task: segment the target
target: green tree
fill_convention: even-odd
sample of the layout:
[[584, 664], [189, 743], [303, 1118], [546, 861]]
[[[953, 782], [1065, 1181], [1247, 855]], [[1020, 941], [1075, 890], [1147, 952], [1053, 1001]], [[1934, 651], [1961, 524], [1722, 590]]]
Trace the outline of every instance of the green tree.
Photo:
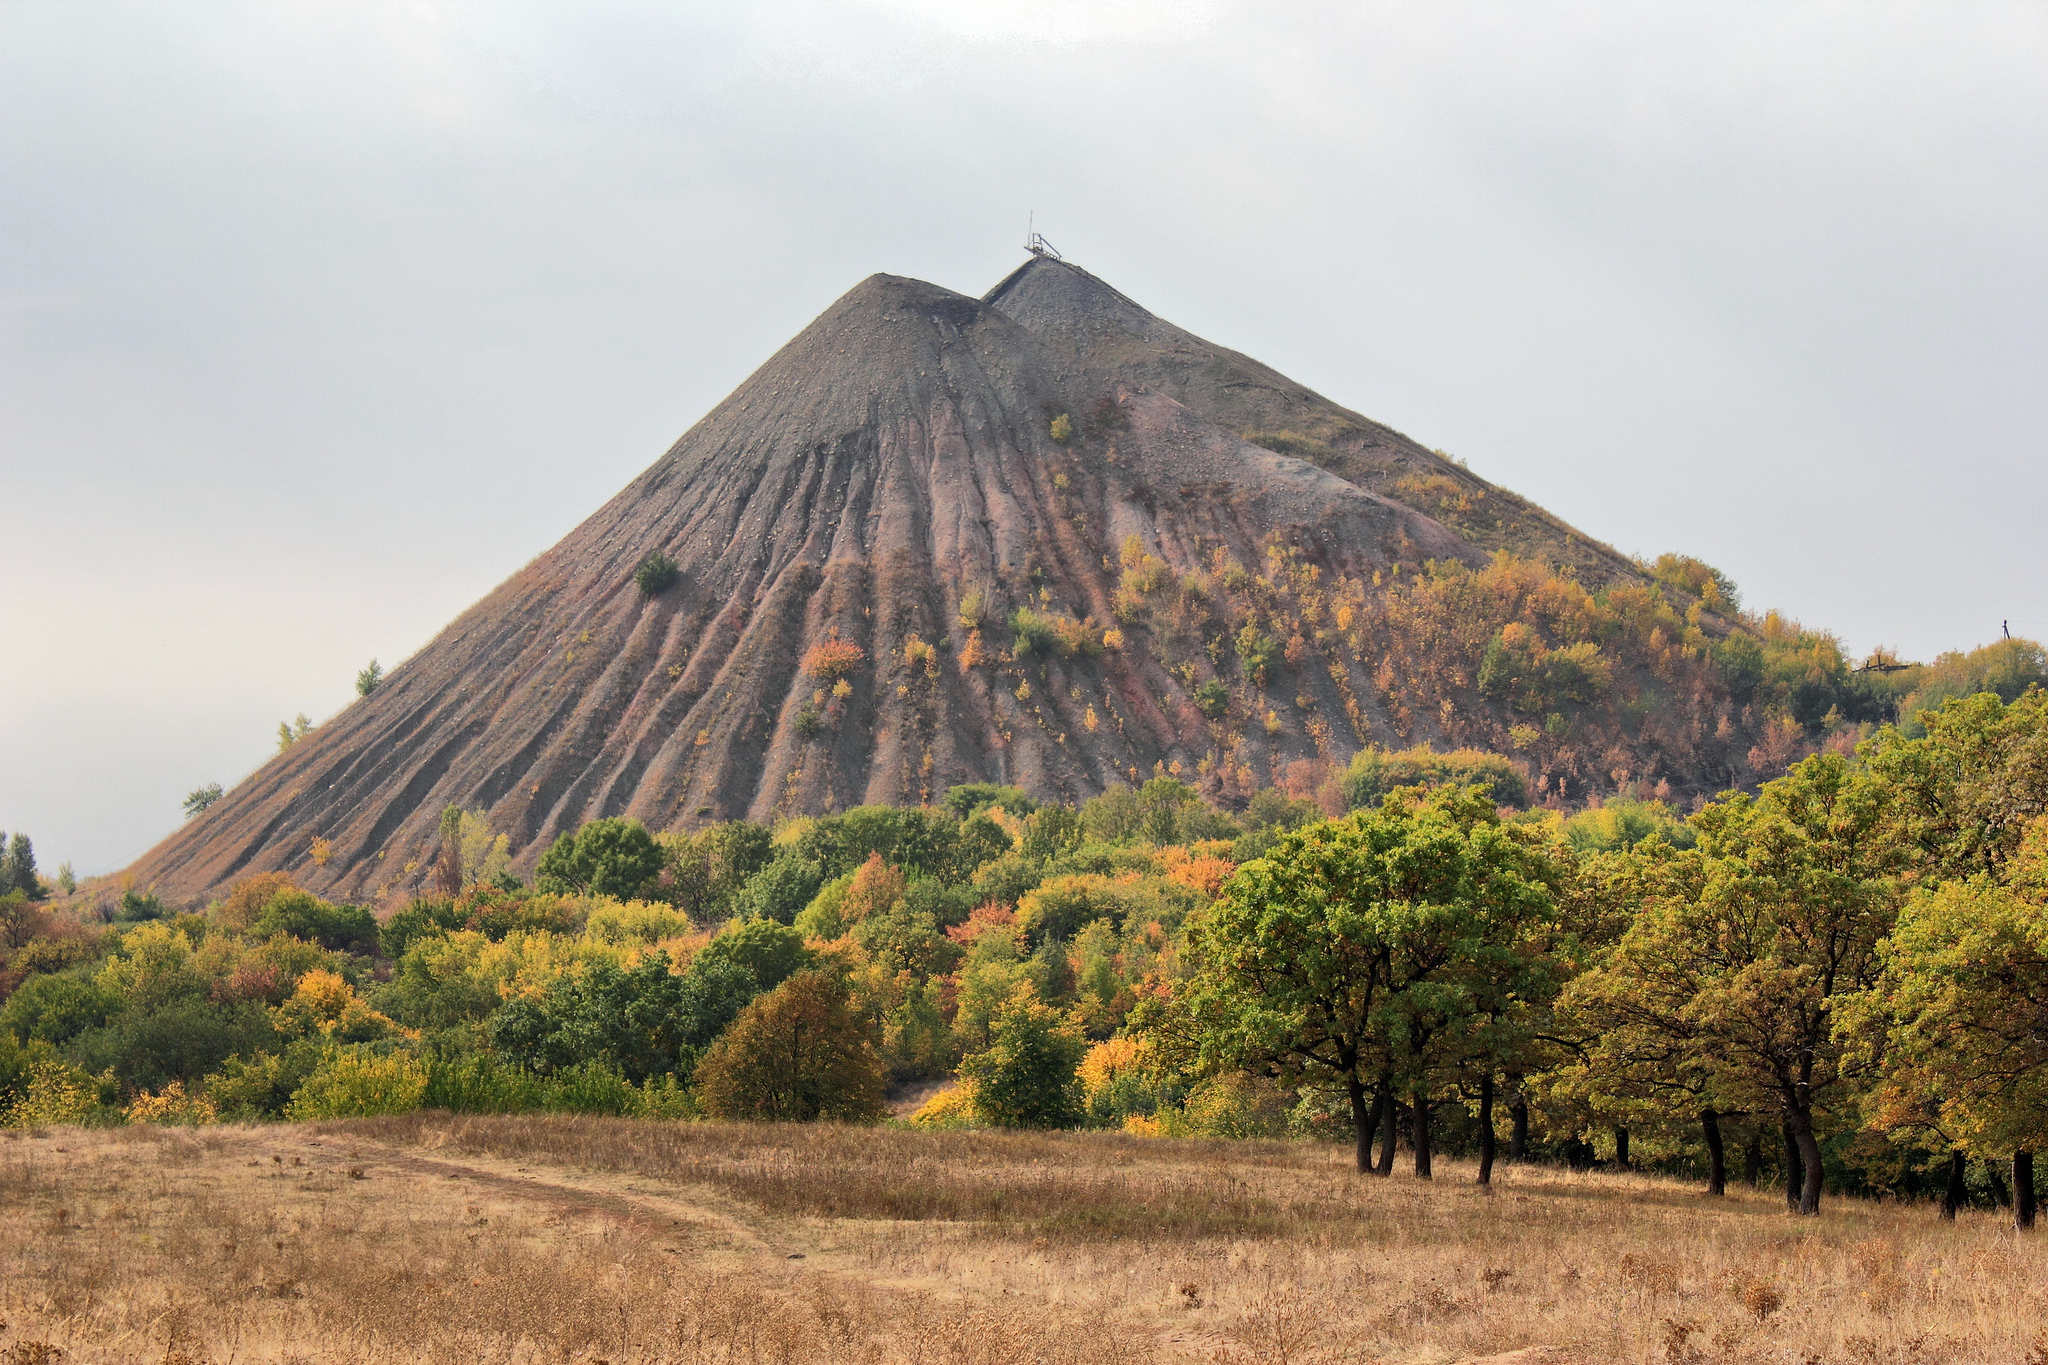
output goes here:
[[679, 1070], [687, 1074], [707, 1046], [760, 991], [753, 973], [732, 958], [700, 956], [684, 974], [672, 972], [666, 953], [653, 952], [629, 968], [599, 959], [556, 982], [542, 998], [516, 997], [490, 1018], [492, 1044], [504, 1057], [540, 1072], [555, 1073], [594, 1063], [619, 1073], [635, 1084]]
[[1715, 1083], [1719, 1058], [1690, 1012], [1700, 980], [1695, 963], [1666, 951], [1670, 934], [1690, 932], [1658, 921], [1701, 901], [1709, 862], [1653, 836], [1585, 860], [1577, 878], [1580, 895], [1604, 901], [1605, 918], [1625, 926], [1638, 921], [1638, 932], [1597, 952], [1591, 966], [1567, 984], [1558, 1002], [1555, 1036], [1572, 1044], [1572, 1054], [1546, 1069], [1541, 1081], [1553, 1107], [1597, 1117], [1627, 1130], [1698, 1122], [1709, 1153], [1709, 1194], [1725, 1194], [1726, 1174], [1721, 1122], [1726, 1103]]
[[261, 939], [281, 932], [335, 951], [367, 953], [377, 949], [380, 931], [373, 913], [365, 907], [332, 904], [298, 888], [288, 888], [272, 898], [251, 927], [251, 934]]
[[1202, 839], [1232, 839], [1240, 832], [1237, 823], [1204, 803], [1196, 790], [1172, 777], [1161, 776], [1149, 780], [1135, 791], [1118, 785], [1083, 804], [1079, 817], [1087, 837], [1107, 843], [1124, 843], [1141, 839], [1162, 846]]
[[276, 746], [279, 753], [283, 753], [298, 741], [306, 737], [314, 727], [308, 717], [301, 713], [290, 722], [280, 722], [278, 729]]
[[1971, 651], [1945, 653], [1928, 665], [1906, 670], [1900, 677], [1911, 689], [1897, 704], [1898, 720], [1903, 732], [1914, 737], [1925, 733], [1920, 713], [1940, 710], [1948, 700], [1990, 692], [2006, 703], [2016, 702], [2030, 686], [2048, 686], [2048, 653], [2037, 641], [2009, 637]]
[[1428, 1111], [1433, 1082], [1449, 1063], [1492, 1074], [1496, 1058], [1476, 1054], [1468, 1042], [1447, 1051], [1444, 1040], [1462, 1036], [1483, 1039], [1480, 1054], [1503, 1046], [1518, 1004], [1545, 1000], [1554, 991], [1555, 964], [1541, 948], [1541, 933], [1555, 921], [1560, 866], [1535, 843], [1534, 835], [1501, 824], [1490, 798], [1457, 788], [1391, 794], [1379, 807], [1285, 833], [1264, 857], [1240, 867], [1218, 903], [1190, 920], [1187, 955], [1192, 970], [1170, 1006], [1142, 1005], [1140, 1023], [1197, 1070], [1269, 1067], [1296, 1081], [1334, 1083], [1347, 1095], [1360, 1171], [1371, 1170], [1370, 1145], [1377, 1121], [1406, 1087], [1415, 1099], [1418, 1173], [1429, 1172]]
[[0, 1008], [0, 1029], [25, 1042], [38, 1041], [60, 1046], [88, 1029], [100, 1027], [127, 1006], [125, 999], [89, 980], [70, 975], [35, 975], [22, 984]]
[[[1891, 934], [1880, 946], [1884, 975], [1844, 1010], [1836, 1032], [1880, 1071], [1865, 1104], [1873, 1127], [1903, 1136], [1934, 1135], [1956, 1152], [2012, 1161], [2015, 1225], [2025, 1229], [2034, 1221], [2033, 1151], [2048, 1131], [2048, 916], [2041, 902], [1982, 875], [1920, 893], [1907, 901]], [[2048, 820], [2041, 820], [2035, 842], [2048, 854]]]
[[664, 834], [656, 837], [665, 852], [670, 895], [674, 903], [701, 922], [726, 918], [747, 881], [774, 861], [773, 831], [764, 826], [745, 821], [732, 821], [709, 827], [695, 834]]
[[1609, 1001], [1632, 994], [1638, 1024], [1671, 1044], [1673, 1074], [1726, 1107], [1773, 1116], [1782, 1124], [1804, 1175], [1793, 1204], [1800, 1213], [1817, 1213], [1823, 1186], [1817, 1117], [1853, 1097], [1853, 1072], [1833, 1031], [1842, 1002], [1873, 985], [1883, 967], [1877, 946], [1890, 930], [1896, 909], [1895, 854], [1887, 840], [1890, 796], [1882, 784], [1835, 753], [1807, 759], [1754, 798], [1740, 794], [1695, 814], [1696, 848], [1676, 851], [1602, 971], [1612, 974]]
[[1472, 785], [1486, 784], [1497, 802], [1511, 806], [1527, 806], [1529, 799], [1526, 781], [1512, 761], [1500, 755], [1469, 749], [1458, 749], [1439, 753], [1426, 744], [1400, 751], [1390, 751], [1370, 746], [1355, 753], [1340, 780], [1347, 805], [1353, 809], [1375, 806], [1389, 793], [1409, 786]]
[[16, 832], [6, 843], [4, 858], [0, 856], [0, 895], [16, 890], [30, 900], [43, 899], [44, 891], [37, 871], [32, 842], [27, 834]]
[[826, 878], [820, 863], [786, 849], [748, 878], [731, 905], [739, 917], [770, 920], [789, 925], [818, 893]]
[[868, 1026], [854, 1008], [846, 984], [829, 971], [802, 971], [748, 1005], [713, 1044], [695, 1071], [696, 1091], [707, 1112], [717, 1118], [777, 1121], [870, 1121], [882, 1116], [882, 1065]]
[[2009, 704], [1990, 691], [1957, 699], [1919, 717], [1927, 732], [1923, 739], [1910, 739], [1899, 729], [1887, 727], [1868, 743], [1871, 770], [1898, 798], [1894, 829], [1923, 872], [1937, 878], [1962, 878], [1981, 873], [1996, 875], [2017, 849], [2029, 822], [2048, 811], [2048, 692], [2033, 686]]
[[654, 892], [664, 864], [664, 853], [638, 819], [607, 818], [589, 822], [573, 833], [564, 832], [540, 859], [536, 871], [536, 885], [539, 890], [563, 894], [590, 894], [623, 899], [644, 899]]
[[660, 550], [649, 550], [637, 563], [633, 573], [634, 584], [644, 596], [653, 597], [665, 592], [679, 581], [680, 571], [676, 561]]
[[374, 658], [356, 675], [355, 688], [360, 697], [368, 697], [380, 686], [384, 678], [384, 671], [380, 663]]
[[1079, 1026], [1067, 1015], [1039, 1001], [1030, 987], [1017, 988], [990, 1020], [988, 1046], [964, 1058], [959, 1074], [973, 1084], [976, 1110], [982, 1120], [1003, 1128], [1060, 1128], [1076, 1126], [1086, 1117], [1085, 1092], [1076, 1071], [1088, 1046]]
[[997, 806], [1020, 818], [1030, 815], [1038, 804], [1019, 787], [988, 783], [967, 783], [950, 787], [940, 803], [964, 822], [992, 806]]
[[714, 938], [698, 954], [698, 962], [730, 961], [745, 969], [761, 991], [773, 990], [792, 975], [813, 965], [814, 956], [805, 945], [802, 935], [792, 928], [776, 921], [755, 919], [735, 922]]
[[1071, 853], [1080, 846], [1083, 839], [1082, 821], [1079, 815], [1071, 806], [1057, 804], [1041, 807], [1026, 818], [1023, 836], [1016, 850], [1026, 858], [1043, 862]]
[[224, 795], [222, 784], [215, 782], [206, 784], [188, 793], [182, 804], [186, 819], [193, 818], [207, 810]]

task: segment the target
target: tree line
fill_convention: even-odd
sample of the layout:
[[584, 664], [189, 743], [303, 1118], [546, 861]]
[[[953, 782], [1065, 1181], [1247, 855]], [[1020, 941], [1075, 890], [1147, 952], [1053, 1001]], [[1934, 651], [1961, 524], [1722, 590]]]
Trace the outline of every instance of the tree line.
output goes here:
[[2033, 1222], [2032, 1153], [2048, 1118], [2048, 695], [2035, 688], [2010, 705], [1985, 692], [1922, 715], [1919, 737], [1884, 729], [1854, 755], [1817, 753], [1754, 794], [1729, 793], [1672, 829], [1590, 855], [1510, 819], [1474, 789], [1399, 790], [1372, 810], [1294, 831], [1238, 874], [1188, 932], [1188, 970], [1136, 1020], [1178, 1064], [1195, 1070], [1246, 1067], [1344, 1093], [1361, 1171], [1391, 1169], [1394, 1111], [1405, 1099], [1417, 1174], [1430, 1174], [1432, 1110], [1457, 1104], [1476, 1114], [1480, 1181], [1491, 1175], [1496, 1096], [1513, 1095], [1519, 1132], [1532, 1105], [1553, 1129], [1611, 1129], [1617, 1161], [1627, 1165], [1630, 1133], [1696, 1131], [1714, 1195], [1726, 1190], [1725, 1124], [1744, 1119], [1754, 1145], [1768, 1129], [1781, 1140], [1788, 1206], [1808, 1215], [1819, 1209], [1828, 1161], [1849, 1159], [1854, 1139], [1875, 1135], [1940, 1159], [1946, 1212], [1960, 1205], [1970, 1157], [2006, 1164], [2017, 1223]]
[[315, 1116], [423, 1106], [789, 1119], [882, 1117], [890, 1092], [944, 1085], [911, 1121], [1345, 1140], [1361, 1170], [1386, 1175], [1404, 1147], [1422, 1177], [1445, 1150], [1473, 1155], [1490, 1181], [1498, 1154], [1702, 1170], [1710, 1193], [1774, 1169], [1795, 1211], [1816, 1213], [1825, 1189], [1938, 1193], [1951, 1214], [1979, 1187], [2033, 1221], [2033, 1144], [2048, 1114], [2048, 692], [1970, 694], [1687, 813], [1635, 795], [1570, 812], [1541, 804], [1494, 755], [1364, 751], [1336, 784], [1338, 811], [1269, 788], [1231, 815], [1168, 775], [1069, 809], [986, 783], [955, 788], [934, 808], [863, 807], [836, 816], [659, 835], [626, 820], [597, 820], [558, 840], [522, 882], [505, 841], [478, 812], [449, 811], [428, 892], [385, 914], [321, 900], [277, 873], [250, 876], [202, 912], [179, 913], [132, 888], [93, 915], [39, 907], [16, 891], [0, 977], [0, 1110], [10, 1123]]

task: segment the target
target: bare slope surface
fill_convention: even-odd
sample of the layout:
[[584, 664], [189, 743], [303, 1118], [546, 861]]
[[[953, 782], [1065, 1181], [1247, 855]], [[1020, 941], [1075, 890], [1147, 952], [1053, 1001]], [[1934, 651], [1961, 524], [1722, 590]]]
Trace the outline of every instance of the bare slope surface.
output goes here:
[[1115, 1365], [1300, 1361], [1636, 1363], [1835, 1361], [1891, 1365], [2012, 1365], [2040, 1359], [2046, 1243], [2009, 1234], [2009, 1217], [1969, 1211], [1944, 1224], [1931, 1206], [1843, 1199], [1792, 1227], [1775, 1192], [1738, 1187], [1718, 1200], [1670, 1178], [1506, 1165], [1483, 1191], [1466, 1163], [1440, 1160], [1438, 1180], [1359, 1177], [1330, 1144], [1147, 1140], [1107, 1133], [980, 1133], [423, 1114], [312, 1125], [41, 1130], [0, 1140], [0, 1358], [12, 1362], [236, 1362], [591, 1361]]
[[[1155, 651], [1119, 647], [1112, 610], [1129, 551], [1150, 555], [1177, 576], [1233, 560], [1254, 566], [1278, 543], [1323, 574], [1361, 579], [1428, 559], [1478, 561], [1480, 550], [1422, 513], [1290, 455], [1245, 441], [1166, 395], [1047, 345], [1003, 311], [932, 285], [878, 274], [840, 299], [601, 510], [449, 626], [374, 693], [290, 748], [138, 862], [132, 876], [173, 901], [194, 901], [255, 870], [283, 869], [319, 892], [372, 898], [416, 886], [434, 852], [438, 813], [449, 804], [487, 812], [526, 869], [557, 833], [599, 816], [634, 815], [653, 827], [826, 811], [864, 802], [919, 803], [969, 779], [1016, 782], [1044, 798], [1077, 800], [1169, 765], [1191, 774], [1213, 743], [1194, 698], [1203, 673]], [[1328, 744], [1296, 725], [1253, 729], [1232, 743], [1243, 772], [1315, 755]], [[680, 581], [652, 598], [635, 588], [633, 567], [654, 549], [674, 557]], [[1036, 612], [1037, 632], [1010, 630], [1009, 612]], [[1341, 705], [1329, 677], [1306, 690]]]
[[1340, 405], [1250, 357], [1200, 338], [1158, 317], [1078, 266], [1036, 255], [988, 293], [983, 301], [1014, 318], [1057, 348], [1175, 399], [1203, 418], [1272, 448], [1314, 462], [1362, 488], [1374, 490], [1432, 516], [1484, 551], [1501, 550], [1576, 568], [1590, 583], [1637, 575], [1627, 559], [1528, 502], [1387, 426]]

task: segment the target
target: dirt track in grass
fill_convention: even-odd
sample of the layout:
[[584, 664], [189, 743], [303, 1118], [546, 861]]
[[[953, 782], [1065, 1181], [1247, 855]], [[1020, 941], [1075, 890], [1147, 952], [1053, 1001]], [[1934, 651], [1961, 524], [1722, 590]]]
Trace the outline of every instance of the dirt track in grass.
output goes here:
[[1510, 1167], [1489, 1196], [1454, 1162], [1433, 1182], [1360, 1178], [1328, 1147], [1137, 1140], [1109, 1134], [1011, 1135], [419, 1115], [306, 1126], [49, 1131], [0, 1141], [0, 1361], [32, 1365], [45, 1344], [71, 1362], [671, 1361], [1224, 1362], [1448, 1362], [1515, 1352], [1514, 1361], [2032, 1362], [2048, 1358], [2048, 1255], [1985, 1212], [1942, 1225], [1930, 1210], [1836, 1200], [1819, 1220], [1792, 1220], [1769, 1191], [1710, 1202], [1680, 1182]]

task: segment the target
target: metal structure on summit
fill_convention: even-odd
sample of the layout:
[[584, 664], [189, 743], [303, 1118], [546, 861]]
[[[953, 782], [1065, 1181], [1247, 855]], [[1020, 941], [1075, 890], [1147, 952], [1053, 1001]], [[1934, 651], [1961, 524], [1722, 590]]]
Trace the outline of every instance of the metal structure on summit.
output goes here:
[[1026, 246], [1027, 251], [1036, 256], [1047, 257], [1056, 261], [1063, 260], [1063, 256], [1041, 235], [1035, 231], [1035, 214], [1027, 221], [1033, 225], [1028, 230]]

